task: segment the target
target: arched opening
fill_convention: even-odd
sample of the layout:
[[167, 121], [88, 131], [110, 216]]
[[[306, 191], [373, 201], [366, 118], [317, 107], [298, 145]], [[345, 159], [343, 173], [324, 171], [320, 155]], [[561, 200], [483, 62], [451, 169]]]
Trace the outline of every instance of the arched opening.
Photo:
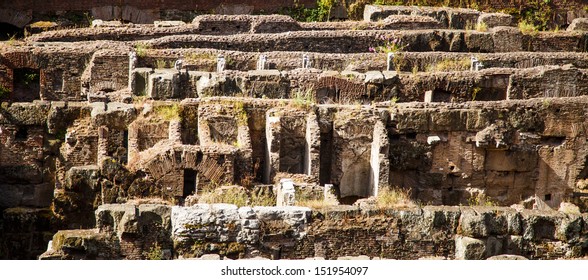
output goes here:
[[16, 39], [20, 39], [24, 37], [24, 29], [5, 22], [0, 22], [0, 41], [4, 41]]

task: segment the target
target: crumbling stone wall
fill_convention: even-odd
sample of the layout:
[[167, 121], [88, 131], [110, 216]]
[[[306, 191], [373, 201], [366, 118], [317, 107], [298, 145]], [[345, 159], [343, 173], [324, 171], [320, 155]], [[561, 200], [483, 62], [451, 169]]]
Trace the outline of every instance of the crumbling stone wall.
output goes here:
[[[364, 255], [375, 258], [414, 259], [433, 257], [452, 259], [483, 259], [502, 254], [514, 254], [533, 259], [576, 258], [585, 254], [585, 238], [586, 216], [553, 212], [543, 212], [495, 207], [429, 207], [401, 210], [349, 207], [330, 208], [316, 211], [301, 207], [241, 207], [225, 204], [199, 204], [189, 207], [174, 207], [159, 205], [103, 205], [96, 212], [98, 229], [91, 231], [60, 231], [54, 237], [53, 246], [42, 258], [74, 259], [83, 258], [144, 258], [156, 241], [168, 257], [197, 257], [214, 252], [226, 258], [249, 258], [259, 256], [274, 259], [295, 259], [314, 258], [337, 259], [338, 257]], [[124, 245], [131, 235], [135, 243]], [[65, 242], [60, 239], [66, 236], [71, 241]], [[72, 242], [76, 240], [89, 240], [92, 242]], [[122, 245], [113, 248], [117, 241]]]

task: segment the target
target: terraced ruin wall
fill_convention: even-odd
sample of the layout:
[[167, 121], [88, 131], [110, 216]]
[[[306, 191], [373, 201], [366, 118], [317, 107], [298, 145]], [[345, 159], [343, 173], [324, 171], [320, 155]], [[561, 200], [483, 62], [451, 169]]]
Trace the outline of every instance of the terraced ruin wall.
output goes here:
[[[188, 1], [170, 0], [154, 3], [147, 1], [128, 0], [122, 1], [103, 0], [99, 1], [47, 1], [40, 3], [30, 0], [13, 3], [4, 2], [0, 3], [0, 21], [8, 23], [21, 28], [27, 24], [36, 20], [46, 20], [51, 17], [60, 16], [83, 22], [90, 18], [108, 20], [119, 19], [137, 23], [150, 23], [156, 20], [179, 20], [190, 21], [195, 15], [205, 13], [232, 14], [248, 14], [252, 13], [261, 14], [281, 12], [287, 13], [290, 8], [295, 12], [302, 8], [315, 8], [318, 3], [314, 0], [288, 0], [270, 1], [248, 0], [215, 2], [207, 1]], [[491, 1], [463, 1], [459, 0], [443, 1], [438, 0], [422, 1], [408, 0], [404, 1], [392, 1], [387, 4], [402, 5], [437, 6], [471, 8], [486, 11], [509, 11], [513, 12], [527, 10], [540, 16], [551, 15], [550, 21], [556, 24], [566, 26], [575, 18], [586, 16], [586, 4], [581, 0], [555, 0], [542, 4], [532, 0], [516, 1], [507, 0]], [[356, 0], [352, 1], [335, 1], [330, 13], [330, 17], [342, 19], [351, 18], [360, 19], [365, 4], [370, 4], [375, 1]]]
[[[143, 258], [158, 245], [170, 257], [190, 257], [212, 252], [231, 257], [307, 258], [312, 257], [336, 258], [354, 254], [405, 259], [432, 256], [448, 258], [482, 258], [507, 252], [533, 258], [573, 258], [586, 256], [585, 218], [580, 213], [588, 208], [587, 90], [588, 86], [586, 18], [567, 31], [522, 33], [509, 15], [483, 13], [468, 9], [394, 7], [385, 12], [418, 11], [417, 15], [395, 14], [379, 22], [377, 11], [367, 15], [370, 21], [335, 23], [300, 23], [286, 16], [214, 15], [197, 16], [191, 23], [135, 24], [108, 22], [89, 28], [50, 31], [3, 43], [0, 48], [0, 204], [0, 256], [31, 259], [44, 250], [50, 235], [60, 229], [46, 258]], [[273, 199], [263, 205], [276, 205], [280, 179], [292, 179], [295, 190], [321, 196], [330, 188], [335, 203], [348, 204], [334, 210], [314, 211], [304, 208], [242, 208], [196, 204], [210, 192], [248, 191], [247, 195], [267, 191]], [[407, 210], [373, 209], [377, 194], [392, 187], [410, 192], [410, 198], [432, 206]], [[371, 53], [368, 49], [388, 44], [395, 37], [407, 44], [388, 64], [385, 52]], [[492, 23], [496, 25], [476, 32], [467, 23]], [[470, 208], [457, 205], [499, 205], [505, 208]], [[183, 205], [187, 206], [148, 205], [143, 202]]]
[[362, 255], [375, 259], [411, 259], [430, 258], [453, 259], [483, 259], [502, 254], [513, 254], [532, 259], [543, 259], [574, 258], [585, 254], [582, 244], [586, 237], [588, 216], [525, 210], [520, 212], [513, 209], [494, 207], [428, 207], [405, 210], [380, 209], [367, 207], [342, 206], [313, 211], [303, 207], [238, 207], [227, 204], [199, 204], [189, 207], [173, 207], [161, 205], [101, 205], [96, 212], [97, 228], [88, 230], [71, 230], [58, 232], [53, 239], [52, 246], [41, 258], [46, 259], [143, 259], [156, 248], [169, 258], [197, 258], [207, 254], [217, 254], [225, 258], [245, 258], [262, 257], [272, 259], [298, 259], [313, 258], [336, 259], [340, 257]]

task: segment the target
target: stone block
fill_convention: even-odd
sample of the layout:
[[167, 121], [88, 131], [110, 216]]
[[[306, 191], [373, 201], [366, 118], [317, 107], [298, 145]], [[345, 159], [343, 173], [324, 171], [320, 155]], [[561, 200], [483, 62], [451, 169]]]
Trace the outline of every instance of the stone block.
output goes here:
[[149, 75], [148, 88], [147, 96], [153, 99], [158, 100], [163, 100], [175, 98], [178, 98], [180, 94], [179, 86], [180, 84], [180, 74], [177, 70], [173, 70], [168, 70], [163, 71], [159, 70]]
[[456, 235], [455, 240], [455, 259], [460, 260], [480, 260], [484, 259], [485, 255], [486, 245], [484, 241], [478, 239]]
[[568, 25], [567, 31], [588, 31], [588, 18], [575, 18], [569, 26]]
[[497, 255], [487, 258], [487, 260], [494, 260], [492, 261], [501, 260], [505, 260], [509, 261], [516, 260], [529, 260], [523, 256], [517, 255], [501, 254], [503, 255]]
[[513, 18], [511, 15], [502, 13], [482, 13], [479, 17], [477, 23], [480, 24], [485, 24], [487, 28], [493, 28], [499, 26], [512, 26], [513, 24]]

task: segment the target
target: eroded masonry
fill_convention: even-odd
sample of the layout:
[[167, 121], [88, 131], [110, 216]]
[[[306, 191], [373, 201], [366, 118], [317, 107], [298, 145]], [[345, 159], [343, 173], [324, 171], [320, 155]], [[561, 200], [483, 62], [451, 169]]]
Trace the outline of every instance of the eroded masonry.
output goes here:
[[[483, 259], [508, 253], [534, 259], [583, 258], [588, 252], [588, 115], [588, 18], [574, 19], [567, 31], [522, 33], [510, 15], [464, 9], [367, 5], [363, 21], [302, 23], [281, 15], [200, 15], [190, 23], [170, 21], [142, 24], [96, 21], [93, 27], [42, 32], [23, 40], [0, 44], [0, 186], [0, 256], [7, 258], [92, 259], [188, 258], [214, 255], [220, 258], [328, 258], [365, 255], [369, 258], [416, 259], [420, 258]], [[401, 208], [379, 204], [379, 193], [404, 192], [415, 203]], [[302, 207], [301, 200], [321, 204], [314, 208]]]

